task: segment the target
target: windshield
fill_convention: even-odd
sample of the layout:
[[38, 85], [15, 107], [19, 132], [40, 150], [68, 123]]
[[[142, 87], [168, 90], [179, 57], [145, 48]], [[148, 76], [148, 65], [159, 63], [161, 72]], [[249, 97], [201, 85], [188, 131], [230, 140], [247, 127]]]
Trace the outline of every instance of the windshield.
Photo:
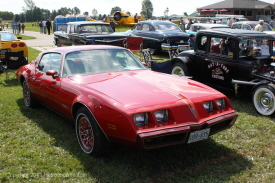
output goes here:
[[102, 33], [114, 32], [110, 29], [112, 28], [108, 25], [83, 25], [79, 26], [79, 33], [93, 33], [102, 32], [100, 33], [104, 32]]
[[16, 40], [17, 39], [16, 36], [10, 33], [8, 33], [2, 32], [1, 34], [0, 32], [1, 36], [1, 40], [5, 41], [10, 40]]
[[171, 24], [158, 24], [153, 26], [156, 28], [154, 29], [159, 30], [169, 30], [176, 31], [174, 30], [178, 31], [181, 31], [177, 25]]
[[73, 52], [66, 54], [65, 59], [63, 73], [64, 76], [84, 75], [91, 74], [96, 74], [110, 72], [116, 72], [120, 71], [133, 70], [146, 69], [141, 63], [131, 52], [127, 50], [115, 49], [107, 49], [103, 50], [91, 50], [79, 51]]
[[[266, 24], [263, 24], [263, 31], [273, 31], [273, 30], [270, 25]], [[250, 24], [250, 25], [252, 28], [252, 30], [254, 30], [257, 24]]]
[[251, 39], [247, 40], [241, 40], [239, 45], [240, 51], [240, 57], [249, 57], [247, 56], [254, 57], [269, 57], [273, 54], [270, 53], [270, 46], [272, 46], [272, 44], [269, 40], [265, 39]]

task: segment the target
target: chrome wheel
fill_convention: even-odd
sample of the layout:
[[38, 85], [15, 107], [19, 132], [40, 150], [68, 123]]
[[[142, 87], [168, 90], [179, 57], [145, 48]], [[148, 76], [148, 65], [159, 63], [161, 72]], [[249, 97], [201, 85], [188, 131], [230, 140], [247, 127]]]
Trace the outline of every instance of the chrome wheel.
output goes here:
[[27, 82], [25, 80], [23, 83], [23, 96], [25, 105], [29, 107], [30, 105], [30, 90]]
[[175, 66], [172, 70], [172, 74], [174, 75], [185, 76], [185, 74], [183, 70], [180, 66]]
[[172, 70], [171, 74], [173, 75], [184, 76], [189, 76], [189, 74], [188, 69], [187, 69], [185, 64], [183, 62], [179, 61], [177, 61], [174, 65], [173, 63]]
[[255, 109], [262, 115], [267, 116], [271, 115], [273, 114], [275, 110], [274, 101], [275, 99], [274, 88], [268, 85], [264, 85], [256, 88], [254, 93], [253, 96], [253, 101]]
[[82, 116], [79, 120], [79, 128], [78, 130], [79, 136], [81, 143], [85, 149], [92, 149], [94, 144], [94, 139], [93, 128], [92, 130], [91, 124], [87, 118], [88, 117]]

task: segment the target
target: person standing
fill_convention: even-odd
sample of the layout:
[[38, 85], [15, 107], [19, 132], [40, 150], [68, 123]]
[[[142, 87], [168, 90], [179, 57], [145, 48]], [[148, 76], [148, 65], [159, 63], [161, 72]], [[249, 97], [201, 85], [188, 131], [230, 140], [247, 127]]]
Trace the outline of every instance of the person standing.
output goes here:
[[23, 22], [21, 25], [22, 30], [22, 34], [24, 34], [24, 32], [25, 26]]
[[138, 16], [137, 12], [134, 16], [134, 19], [135, 23], [138, 23]]
[[115, 28], [116, 24], [113, 20], [111, 20], [110, 25], [114, 32], [115, 32]]
[[39, 24], [40, 29], [40, 33], [43, 33], [43, 24], [42, 20]]
[[47, 31], [48, 31], [48, 35], [50, 35], [50, 31], [52, 26], [50, 20], [49, 22], [49, 18], [46, 23]]
[[42, 22], [43, 26], [43, 33], [46, 34], [46, 22], [48, 21], [45, 20]]
[[188, 42], [191, 49], [195, 47], [195, 35], [191, 34], [190, 33]]
[[14, 34], [16, 34], [16, 22], [14, 20], [11, 25], [13, 33]]
[[233, 23], [233, 20], [230, 18], [228, 18], [227, 21], [227, 25], [231, 27]]
[[259, 22], [257, 26], [255, 27], [255, 31], [263, 32], [263, 28], [264, 20], [259, 20]]
[[189, 23], [187, 25], [186, 29], [189, 30], [191, 26], [192, 23], [193, 25], [192, 19], [189, 19]]
[[18, 26], [18, 34], [22, 33], [21, 32], [21, 24], [19, 19], [17, 26]]

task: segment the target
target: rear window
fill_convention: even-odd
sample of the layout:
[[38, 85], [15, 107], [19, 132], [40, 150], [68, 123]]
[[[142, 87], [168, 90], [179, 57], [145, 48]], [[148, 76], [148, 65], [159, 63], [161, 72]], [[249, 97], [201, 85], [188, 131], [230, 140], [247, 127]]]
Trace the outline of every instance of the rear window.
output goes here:
[[1, 35], [1, 40], [7, 41], [8, 40], [13, 40], [17, 39], [16, 36], [10, 33], [0, 33]]

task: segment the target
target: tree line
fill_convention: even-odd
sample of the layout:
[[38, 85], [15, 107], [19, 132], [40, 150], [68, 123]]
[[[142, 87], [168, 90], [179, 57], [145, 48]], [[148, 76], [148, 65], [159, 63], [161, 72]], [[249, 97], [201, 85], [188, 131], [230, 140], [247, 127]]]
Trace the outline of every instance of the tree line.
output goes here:
[[[4, 20], [11, 20], [25, 22], [35, 22], [47, 19], [54, 20], [55, 16], [61, 15], [65, 16], [69, 14], [73, 15], [77, 15], [81, 13], [80, 8], [76, 7], [71, 8], [63, 7], [57, 10], [54, 10], [50, 11], [47, 9], [40, 8], [36, 6], [33, 0], [24, 0], [27, 7], [23, 7], [23, 12], [19, 14], [15, 14], [11, 12], [5, 11], [0, 11], [0, 17]], [[149, 19], [153, 17], [153, 6], [150, 0], [143, 0], [142, 3], [142, 7], [140, 13], [140, 14], [144, 15], [145, 18]], [[107, 14], [98, 14], [98, 11], [94, 8], [91, 12], [91, 18], [101, 20], [111, 15], [117, 11], [122, 11], [121, 7], [116, 6], [111, 9], [110, 14], [106, 15]], [[168, 15], [169, 10], [167, 7], [163, 15]], [[130, 16], [135, 14], [131, 14], [128, 10], [124, 12], [130, 15]], [[88, 12], [84, 12], [83, 14], [88, 14]]]

